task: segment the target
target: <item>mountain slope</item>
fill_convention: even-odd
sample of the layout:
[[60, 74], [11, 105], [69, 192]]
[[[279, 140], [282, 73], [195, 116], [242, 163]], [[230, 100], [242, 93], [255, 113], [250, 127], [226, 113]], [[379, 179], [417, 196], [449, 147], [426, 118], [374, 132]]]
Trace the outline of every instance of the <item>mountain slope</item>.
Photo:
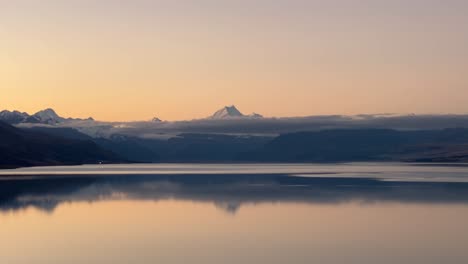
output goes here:
[[36, 131], [25, 130], [19, 129], [2, 122], [0, 122], [0, 168], [10, 168], [26, 166], [63, 165], [71, 165], [89, 163], [112, 162], [119, 162], [124, 161], [111, 152], [103, 149], [96, 145], [93, 141], [87, 140], [73, 140]]
[[423, 130], [419, 131], [401, 131], [382, 129], [337, 129], [312, 132], [304, 132], [285, 134], [275, 137], [244, 136], [213, 134], [180, 134], [176, 137], [165, 140], [159, 139], [148, 139], [126, 136], [116, 136], [106, 139], [93, 139], [101, 146], [114, 152], [127, 159], [142, 162], [288, 162], [332, 162], [377, 161], [454, 162], [468, 161], [468, 129]]
[[243, 154], [240, 159], [246, 161], [291, 162], [339, 162], [362, 161], [443, 161], [451, 162], [458, 161], [468, 161], [468, 129], [454, 129], [419, 131], [401, 131], [382, 129], [338, 129], [312, 132], [304, 132], [285, 134], [276, 138], [256, 151]]
[[272, 139], [271, 137], [223, 135], [209, 134], [181, 134], [168, 140], [156, 139], [148, 139], [124, 136], [114, 136], [107, 139], [99, 138], [94, 141], [102, 147], [110, 150], [127, 159], [140, 162], [232, 162], [237, 160], [237, 156], [242, 153], [253, 151], [260, 148]]

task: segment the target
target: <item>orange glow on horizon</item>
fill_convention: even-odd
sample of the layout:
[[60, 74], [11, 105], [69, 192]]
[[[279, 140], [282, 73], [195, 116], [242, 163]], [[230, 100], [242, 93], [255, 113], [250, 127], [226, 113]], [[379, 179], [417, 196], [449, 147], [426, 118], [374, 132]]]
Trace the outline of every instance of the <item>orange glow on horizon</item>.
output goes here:
[[32, 112], [52, 107], [62, 116], [87, 118], [91, 116], [98, 120], [109, 121], [147, 120], [156, 117], [166, 120], [189, 120], [208, 116], [221, 107], [234, 104], [244, 113], [256, 112], [268, 116], [302, 116], [332, 114], [396, 113], [468, 113], [468, 79], [465, 72], [468, 67], [468, 52], [467, 3], [429, 3], [422, 6], [415, 2], [382, 3], [368, 0], [349, 6], [345, 0], [336, 5], [320, 1], [219, 1], [197, 5], [138, 0], [113, 5], [111, 1], [50, 1], [21, 0], [0, 2], [0, 108]]

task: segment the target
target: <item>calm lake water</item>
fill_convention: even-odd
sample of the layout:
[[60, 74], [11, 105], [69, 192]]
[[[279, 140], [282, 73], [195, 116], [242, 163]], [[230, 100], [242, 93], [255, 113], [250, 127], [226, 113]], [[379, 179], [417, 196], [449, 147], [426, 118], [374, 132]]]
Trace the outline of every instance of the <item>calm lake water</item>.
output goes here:
[[202, 165], [154, 164], [25, 168], [0, 171], [0, 263], [25, 264], [85, 263], [89, 264], [118, 263], [334, 263], [468, 263], [468, 165], [437, 165], [372, 163], [315, 165], [297, 164]]

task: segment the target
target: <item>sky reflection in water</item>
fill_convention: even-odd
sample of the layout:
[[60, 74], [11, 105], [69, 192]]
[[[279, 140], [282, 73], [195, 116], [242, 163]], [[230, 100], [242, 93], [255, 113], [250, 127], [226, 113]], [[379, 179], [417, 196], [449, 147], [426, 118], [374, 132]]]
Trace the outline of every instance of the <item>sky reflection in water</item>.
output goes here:
[[[386, 181], [395, 170], [407, 171], [399, 167], [388, 171], [375, 165], [367, 170], [386, 177], [357, 177], [343, 176], [345, 169], [336, 167], [340, 174], [315, 175], [312, 166], [301, 172], [309, 176], [299, 177], [284, 173], [258, 173], [202, 174], [194, 172], [190, 175], [176, 173], [148, 175], [86, 175], [43, 178], [2, 180], [0, 187], [0, 262], [6, 263], [189, 263], [238, 263], [464, 263], [468, 261], [467, 245], [468, 239], [468, 183], [436, 181]], [[432, 174], [443, 171], [447, 177], [463, 177], [464, 167], [426, 167], [414, 169], [423, 176], [423, 169]]]

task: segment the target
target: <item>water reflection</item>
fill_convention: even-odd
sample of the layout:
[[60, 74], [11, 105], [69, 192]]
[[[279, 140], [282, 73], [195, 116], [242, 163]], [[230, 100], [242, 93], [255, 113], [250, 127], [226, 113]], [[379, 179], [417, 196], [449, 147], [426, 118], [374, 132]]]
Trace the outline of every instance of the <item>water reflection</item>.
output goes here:
[[309, 177], [298, 177], [285, 174], [223, 174], [219, 175], [211, 174], [190, 175], [119, 175], [106, 177], [89, 175], [85, 177], [62, 177], [23, 179], [15, 179], [0, 182], [0, 211], [14, 211], [30, 207], [34, 207], [47, 212], [52, 212], [60, 203], [85, 201], [90, 202], [109, 200], [148, 200], [152, 201], [171, 200], [180, 200], [211, 203], [228, 213], [235, 214], [243, 205], [250, 204], [285, 202], [292, 202], [318, 204], [334, 204], [355, 201], [364, 203], [385, 202], [414, 203], [449, 203], [468, 204], [468, 183], [442, 182], [411, 182], [385, 181], [369, 178]]

